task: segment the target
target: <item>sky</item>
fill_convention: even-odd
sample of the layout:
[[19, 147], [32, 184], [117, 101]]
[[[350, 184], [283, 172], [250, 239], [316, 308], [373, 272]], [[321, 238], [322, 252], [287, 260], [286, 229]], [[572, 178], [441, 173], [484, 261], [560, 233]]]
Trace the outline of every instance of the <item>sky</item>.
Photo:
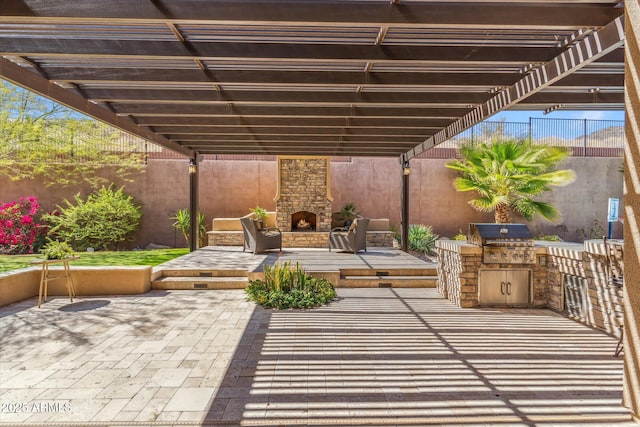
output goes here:
[[624, 120], [625, 114], [623, 110], [617, 111], [599, 111], [595, 110], [591, 111], [566, 111], [558, 110], [545, 115], [543, 111], [533, 111], [523, 110], [521, 111], [502, 111], [489, 118], [488, 121], [499, 121], [503, 119], [508, 122], [528, 122], [530, 117], [535, 118], [564, 119], [577, 119], [600, 120]]

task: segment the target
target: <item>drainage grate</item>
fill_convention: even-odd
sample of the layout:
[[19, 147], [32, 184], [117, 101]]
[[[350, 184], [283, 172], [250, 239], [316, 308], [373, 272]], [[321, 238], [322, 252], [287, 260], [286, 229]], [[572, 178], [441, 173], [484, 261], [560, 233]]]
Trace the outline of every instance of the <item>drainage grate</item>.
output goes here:
[[389, 272], [387, 271], [376, 271], [376, 276], [389, 276]]
[[193, 286], [194, 289], [208, 289], [208, 285], [205, 283], [194, 283]]
[[379, 288], [390, 288], [392, 287], [392, 283], [379, 282], [378, 285]]
[[199, 275], [199, 277], [213, 277], [213, 273], [211, 272], [200, 272]]

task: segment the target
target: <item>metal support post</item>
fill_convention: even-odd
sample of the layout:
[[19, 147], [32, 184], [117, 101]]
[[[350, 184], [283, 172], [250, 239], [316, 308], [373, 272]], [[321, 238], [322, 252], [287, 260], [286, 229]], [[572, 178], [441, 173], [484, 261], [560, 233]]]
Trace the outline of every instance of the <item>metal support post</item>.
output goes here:
[[198, 187], [199, 165], [200, 157], [197, 151], [190, 160], [189, 169], [189, 201], [190, 223], [190, 234], [189, 245], [190, 251], [195, 251], [198, 247], [199, 238], [198, 227], [198, 208], [199, 204], [198, 195]]
[[410, 175], [409, 160], [402, 160], [402, 169], [401, 210], [401, 247], [404, 252], [408, 252], [409, 221], [409, 179]]

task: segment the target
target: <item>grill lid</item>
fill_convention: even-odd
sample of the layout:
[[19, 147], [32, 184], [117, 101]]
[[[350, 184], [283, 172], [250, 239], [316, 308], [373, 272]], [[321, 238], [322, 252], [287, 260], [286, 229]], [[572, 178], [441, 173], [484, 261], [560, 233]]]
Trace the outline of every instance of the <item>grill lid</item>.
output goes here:
[[479, 236], [482, 241], [501, 239], [534, 239], [526, 224], [506, 224], [484, 223], [469, 223], [469, 229], [468, 240], [471, 241], [477, 242]]

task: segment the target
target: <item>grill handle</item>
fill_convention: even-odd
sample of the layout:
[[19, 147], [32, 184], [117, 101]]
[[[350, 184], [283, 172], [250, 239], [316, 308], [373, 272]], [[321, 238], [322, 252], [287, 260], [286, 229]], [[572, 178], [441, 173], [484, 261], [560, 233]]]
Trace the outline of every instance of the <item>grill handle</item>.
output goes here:
[[505, 289], [506, 285], [505, 282], [502, 282], [500, 283], [501, 287], [501, 294], [504, 295], [505, 295]]
[[512, 286], [511, 282], [507, 282], [506, 285], [506, 289], [507, 295], [511, 295], [511, 284]]

